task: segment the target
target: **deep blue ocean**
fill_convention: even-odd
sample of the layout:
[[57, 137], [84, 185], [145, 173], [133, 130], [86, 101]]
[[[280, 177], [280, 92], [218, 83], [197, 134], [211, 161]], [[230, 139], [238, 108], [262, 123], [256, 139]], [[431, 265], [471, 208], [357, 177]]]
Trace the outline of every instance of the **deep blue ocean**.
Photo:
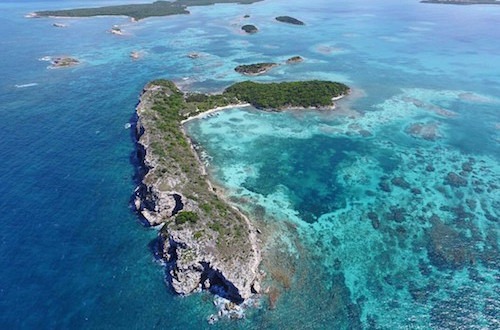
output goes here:
[[[449, 6], [420, 4], [417, 0], [265, 1], [251, 5], [222, 5], [192, 8], [190, 15], [153, 18], [134, 23], [124, 16], [74, 19], [27, 18], [23, 15], [36, 10], [135, 3], [139, 1], [0, 1], [0, 220], [0, 329], [201, 329], [205, 328], [294, 329], [500, 329], [500, 29], [500, 6]], [[266, 284], [277, 299], [271, 311], [265, 297], [261, 308], [248, 311], [246, 319], [208, 325], [205, 318], [215, 311], [210, 294], [176, 297], [164, 280], [164, 269], [152, 254], [156, 230], [144, 227], [129, 205], [137, 181], [133, 123], [135, 106], [143, 86], [154, 78], [172, 79], [185, 91], [215, 92], [244, 78], [232, 70], [239, 64], [269, 61], [282, 63], [266, 75], [252, 79], [262, 81], [324, 79], [341, 81], [353, 87], [352, 95], [338, 102], [335, 112], [315, 111], [263, 112], [250, 108], [228, 110], [215, 117], [188, 122], [188, 132], [204, 151], [214, 181], [226, 189], [228, 197], [265, 229], [269, 239], [263, 269], [269, 274]], [[49, 69], [45, 56], [74, 56], [82, 63], [72, 68]], [[303, 19], [305, 26], [290, 26], [273, 20], [281, 14]], [[239, 28], [248, 22], [260, 28], [256, 35], [245, 35]], [[286, 59], [297, 54], [305, 58], [303, 64], [285, 65]], [[120, 36], [108, 32], [115, 23], [125, 32]], [[134, 50], [142, 55], [137, 61], [129, 56]], [[186, 56], [198, 51], [198, 60]]]

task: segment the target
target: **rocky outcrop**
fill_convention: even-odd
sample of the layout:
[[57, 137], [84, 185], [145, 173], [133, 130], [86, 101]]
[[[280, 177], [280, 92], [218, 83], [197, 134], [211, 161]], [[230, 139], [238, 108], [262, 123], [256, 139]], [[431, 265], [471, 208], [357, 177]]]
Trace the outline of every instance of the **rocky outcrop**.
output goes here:
[[244, 31], [249, 34], [253, 34], [258, 32], [258, 28], [256, 26], [249, 24], [245, 25], [244, 25], [240, 28]]
[[305, 25], [305, 23], [295, 18], [288, 16], [279, 16], [275, 18], [277, 21], [294, 25]]
[[77, 59], [70, 57], [55, 57], [51, 58], [51, 66], [52, 68], [56, 68], [69, 67], [77, 65], [80, 63]]
[[253, 63], [255, 64], [244, 65], [240, 65], [236, 67], [235, 66], [235, 71], [241, 74], [246, 75], [252, 76], [261, 75], [266, 73], [278, 65], [277, 63]]
[[252, 290], [258, 286], [259, 279], [260, 249], [257, 243], [256, 231], [251, 222], [216, 193], [207, 179], [195, 152], [184, 133], [180, 120], [168, 129], [163, 128], [166, 122], [172, 123], [175, 113], [169, 113], [166, 120], [162, 116], [173, 109], [162, 103], [170, 97], [178, 97], [182, 95], [175, 87], [150, 84], [144, 89], [136, 110], [138, 117], [136, 129], [138, 158], [142, 161], [139, 171], [143, 180], [136, 189], [134, 203], [137, 211], [150, 226], [162, 226], [159, 235], [159, 254], [167, 266], [167, 278], [173, 290], [179, 294], [185, 295], [202, 290], [208, 290], [239, 305], [252, 295]]
[[292, 57], [288, 59], [287, 59], [286, 63], [289, 64], [294, 64], [303, 62], [305, 60], [300, 56], [294, 56]]

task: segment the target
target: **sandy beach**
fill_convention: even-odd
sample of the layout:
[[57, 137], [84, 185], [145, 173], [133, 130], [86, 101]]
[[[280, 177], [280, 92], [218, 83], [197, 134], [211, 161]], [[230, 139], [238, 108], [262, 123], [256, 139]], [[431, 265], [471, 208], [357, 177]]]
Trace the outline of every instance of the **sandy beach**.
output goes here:
[[194, 119], [199, 119], [204, 118], [209, 115], [214, 113], [228, 109], [235, 108], [242, 108], [251, 106], [251, 104], [247, 103], [241, 103], [237, 104], [232, 104], [222, 107], [217, 107], [197, 114], [189, 117], [180, 122], [183, 124], [190, 121]]

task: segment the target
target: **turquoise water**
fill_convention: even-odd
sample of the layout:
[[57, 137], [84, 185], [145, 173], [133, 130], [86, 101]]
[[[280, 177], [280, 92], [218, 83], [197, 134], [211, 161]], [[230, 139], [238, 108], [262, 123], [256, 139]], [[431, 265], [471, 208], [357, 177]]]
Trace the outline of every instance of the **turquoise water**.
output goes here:
[[[143, 227], [128, 205], [135, 184], [134, 140], [126, 124], [132, 120], [138, 94], [147, 80], [162, 77], [175, 80], [183, 89], [213, 92], [243, 78], [232, 70], [237, 64], [259, 61], [283, 61], [297, 54], [307, 59], [300, 65], [283, 65], [254, 80], [330, 79], [344, 81], [354, 88], [351, 96], [339, 102], [335, 112], [306, 112], [268, 113], [249, 108], [228, 110], [213, 118], [189, 122], [188, 130], [209, 156], [211, 174], [238, 206], [250, 213], [269, 238], [268, 257], [263, 264], [276, 305], [271, 312], [265, 300], [262, 308], [249, 311], [245, 321], [222, 321], [212, 328], [438, 328], [491, 329], [500, 327], [499, 249], [500, 67], [498, 63], [500, 11], [495, 6], [427, 6], [414, 1], [337, 1], [283, 2], [271, 0], [249, 6], [227, 5], [193, 8], [192, 15], [150, 19], [136, 23], [120, 17], [73, 19], [24, 19], [24, 14], [35, 10], [121, 3], [127, 1], [50, 1], [0, 2], [1, 59], [0, 104], [1, 205], [0, 256], [0, 328], [144, 328], [195, 329], [209, 327], [205, 317], [215, 311], [210, 295], [196, 295], [186, 298], [174, 296], [164, 282], [164, 270], [152, 255], [155, 230]], [[39, 57], [71, 54], [83, 62], [75, 68], [51, 70]], [[283, 13], [306, 21], [304, 28], [276, 23], [272, 18]], [[243, 22], [256, 24], [261, 32], [250, 36], [238, 31]], [[126, 35], [115, 36], [105, 32], [118, 23]], [[144, 56], [135, 62], [129, 58], [130, 51], [140, 51]], [[194, 50], [203, 56], [192, 61], [186, 55]], [[68, 24], [68, 28], [53, 28], [54, 21]]]

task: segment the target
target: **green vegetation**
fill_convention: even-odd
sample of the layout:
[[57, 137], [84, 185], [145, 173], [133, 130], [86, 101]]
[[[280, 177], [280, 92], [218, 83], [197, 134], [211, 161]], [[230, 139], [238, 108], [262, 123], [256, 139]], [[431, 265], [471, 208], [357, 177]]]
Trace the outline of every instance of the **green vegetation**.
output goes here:
[[[260, 83], [249, 81], [236, 83], [229, 87], [221, 94], [210, 95], [197, 93], [184, 95], [177, 88], [173, 82], [165, 80], [158, 80], [151, 83], [166, 88], [170, 91], [176, 91], [165, 98], [157, 100], [153, 106], [153, 110], [163, 113], [165, 105], [173, 108], [177, 111], [165, 113], [166, 118], [170, 121], [159, 126], [165, 128], [173, 126], [177, 127], [179, 121], [191, 115], [215, 108], [243, 102], [249, 103], [258, 108], [279, 110], [290, 107], [324, 107], [333, 105], [333, 98], [345, 95], [349, 92], [349, 87], [343, 83], [317, 80], [292, 82], [268, 83]], [[171, 134], [176, 137], [175, 142], [183, 146], [184, 134]]]
[[279, 16], [275, 18], [277, 21], [290, 24], [297, 25], [305, 25], [305, 23], [295, 18], [288, 16]]
[[243, 26], [242, 27], [241, 29], [247, 33], [252, 34], [256, 33], [257, 31], [258, 33], [258, 29], [257, 27], [253, 25], [248, 24]]
[[245, 65], [240, 65], [235, 68], [235, 71], [242, 74], [249, 75], [257, 75], [262, 74], [277, 66], [279, 64], [275, 63], [257, 63], [253, 64]]
[[173, 2], [163, 1], [158, 1], [148, 4], [136, 4], [109, 6], [94, 8], [83, 8], [63, 10], [52, 10], [35, 12], [39, 16], [79, 17], [103, 16], [105, 15], [124, 16], [128, 16], [138, 20], [149, 17], [160, 16], [165, 16], [183, 14], [190, 14], [186, 7], [193, 6], [202, 6], [220, 3], [232, 3], [249, 4], [263, 0], [178, 0]]
[[264, 108], [281, 109], [289, 107], [316, 107], [329, 106], [333, 105], [332, 98], [347, 94], [349, 90], [348, 86], [342, 83], [314, 80], [316, 81], [289, 82], [262, 84], [248, 81], [235, 84], [225, 90], [224, 94], [231, 95], [242, 101], [250, 103], [258, 108]]
[[190, 211], [182, 211], [178, 213], [175, 218], [175, 222], [178, 226], [179, 225], [189, 222], [190, 223], [195, 223], [198, 221], [199, 217], [197, 213]]

